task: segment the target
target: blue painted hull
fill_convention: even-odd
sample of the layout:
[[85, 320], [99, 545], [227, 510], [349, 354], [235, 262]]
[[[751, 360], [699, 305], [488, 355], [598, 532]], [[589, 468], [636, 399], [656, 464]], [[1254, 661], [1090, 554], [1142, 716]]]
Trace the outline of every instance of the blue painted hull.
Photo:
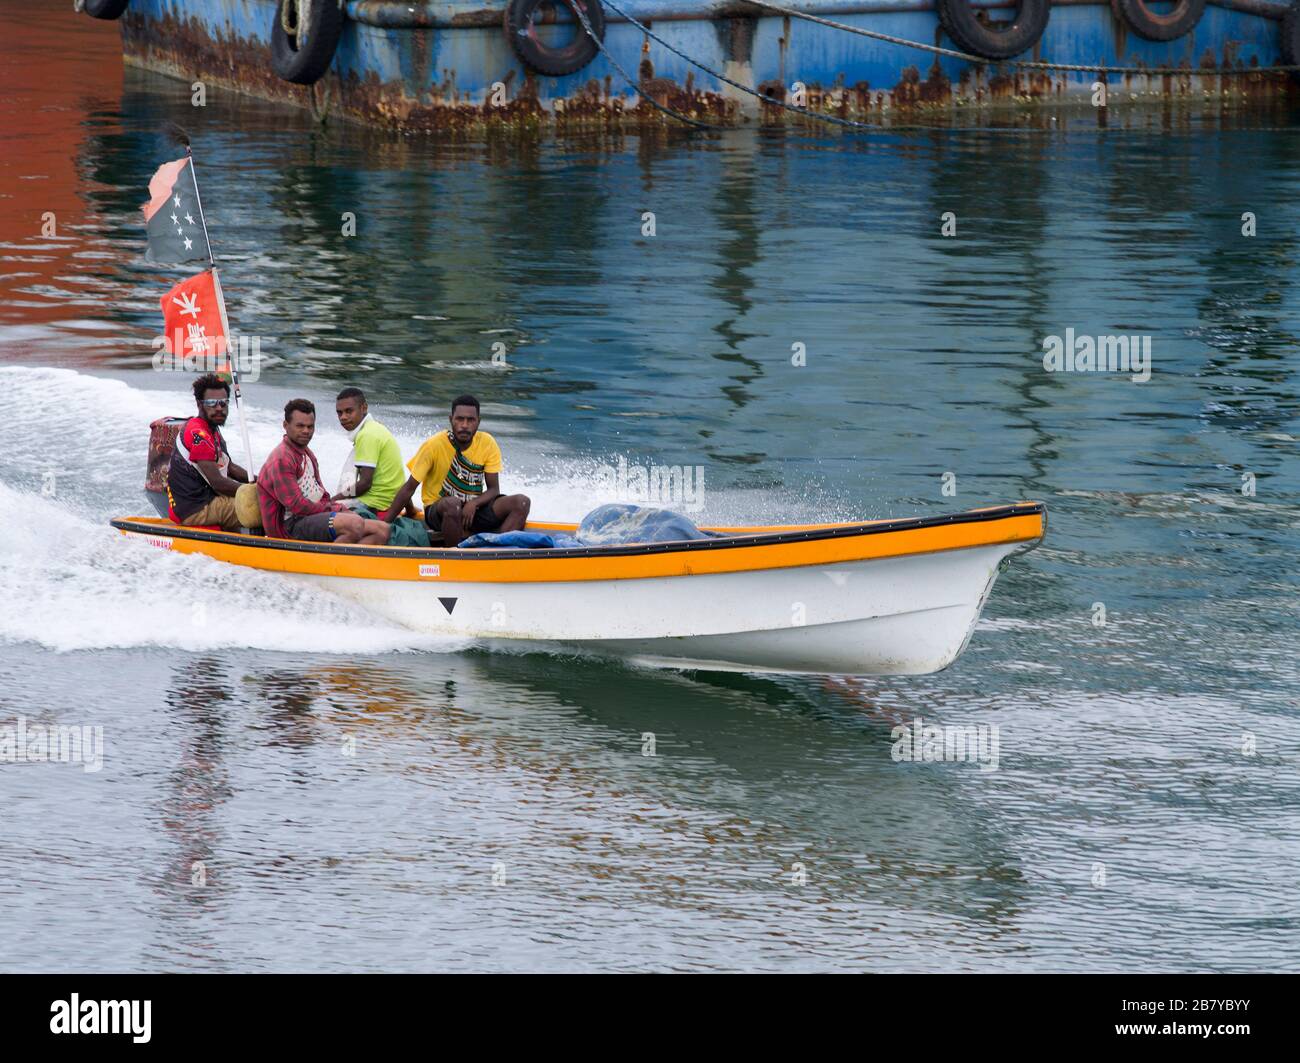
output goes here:
[[[353, 0], [331, 71], [312, 89], [288, 84], [275, 76], [269, 52], [274, 0], [133, 0], [121, 26], [128, 62], [189, 80], [196, 79], [362, 121], [412, 129], [452, 129], [485, 123], [630, 122], [667, 120], [644, 102], [643, 94], [674, 110], [710, 122], [806, 120], [742, 92], [684, 60], [610, 12], [605, 47], [642, 93], [602, 54], [577, 74], [555, 78], [536, 75], [519, 63], [501, 28], [503, 0], [397, 4]], [[887, 121], [920, 107], [939, 108], [1039, 102], [1090, 103], [1097, 73], [1029, 70], [1010, 64], [978, 64], [883, 42], [799, 20], [718, 15], [718, 5], [678, 0], [627, 0], [619, 6], [707, 68], [767, 95], [793, 101], [796, 83], [804, 86], [807, 108], [855, 120]], [[1126, 29], [1106, 4], [1057, 0], [1046, 33], [1025, 60], [1129, 67], [1133, 72], [1107, 75], [1110, 105], [1144, 99], [1251, 101], [1293, 92], [1297, 81], [1284, 73], [1255, 71], [1279, 63], [1281, 5], [1245, 0], [1208, 8], [1196, 29], [1172, 43], [1147, 42]], [[931, 0], [821, 0], [802, 9], [855, 26], [931, 45], [955, 47], [941, 30]], [[1150, 75], [1141, 70], [1179, 67], [1180, 73]]]

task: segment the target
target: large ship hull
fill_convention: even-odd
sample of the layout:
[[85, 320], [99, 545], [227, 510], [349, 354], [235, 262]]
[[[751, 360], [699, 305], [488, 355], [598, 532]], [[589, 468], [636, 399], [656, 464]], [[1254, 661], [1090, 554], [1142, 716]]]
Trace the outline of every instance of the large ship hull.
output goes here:
[[[121, 22], [126, 60], [147, 69], [351, 119], [409, 130], [451, 130], [491, 124], [580, 125], [675, 121], [645, 100], [713, 125], [807, 120], [696, 67], [612, 11], [607, 11], [606, 51], [574, 74], [554, 78], [536, 74], [521, 63], [503, 32], [504, 0], [392, 3], [381, 0], [351, 0], [333, 63], [315, 86], [292, 85], [276, 75], [270, 54], [275, 0], [132, 0]], [[1133, 33], [1109, 5], [1085, 0], [1056, 0], [1041, 40], [1017, 60], [1126, 68], [1123, 73], [1040, 69], [1008, 63], [971, 62], [774, 14], [742, 3], [704, 3], [687, 0], [620, 0], [618, 7], [684, 54], [747, 89], [852, 121], [884, 122], [918, 110], [1033, 102], [1095, 104], [1097, 81], [1107, 82], [1107, 105], [1145, 99], [1250, 101], [1291, 93], [1297, 81], [1284, 72], [1258, 69], [1282, 64], [1279, 26], [1285, 7], [1265, 0], [1213, 0], [1194, 29], [1172, 42], [1149, 41]], [[799, 8], [848, 25], [932, 46], [955, 47], [941, 29], [932, 0], [815, 0]]]

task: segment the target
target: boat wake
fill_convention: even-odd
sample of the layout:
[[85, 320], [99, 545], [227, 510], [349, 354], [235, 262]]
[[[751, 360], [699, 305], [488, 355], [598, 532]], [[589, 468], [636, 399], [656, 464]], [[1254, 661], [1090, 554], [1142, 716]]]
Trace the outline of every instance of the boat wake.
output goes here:
[[330, 594], [293, 584], [275, 575], [157, 551], [141, 543], [127, 542], [115, 531], [68, 508], [63, 502], [0, 485], [0, 504], [6, 512], [25, 514], [0, 541], [0, 585], [6, 589], [7, 608], [0, 612], [0, 643], [33, 642], [55, 651], [169, 647], [189, 651], [226, 651], [235, 648], [330, 654], [366, 654], [405, 651], [451, 652], [465, 647], [466, 641], [421, 635], [385, 621]]
[[[0, 643], [34, 643], [55, 651], [161, 647], [203, 652], [238, 648], [331, 654], [362, 654], [407, 651], [451, 652], [465, 647], [464, 640], [425, 636], [378, 618], [326, 592], [288, 582], [277, 575], [168, 554], [126, 540], [106, 524], [113, 513], [145, 508], [141, 490], [146, 426], [152, 418], [184, 408], [186, 394], [172, 390], [145, 391], [116, 380], [88, 376], [65, 369], [0, 367], [0, 385], [10, 400], [0, 424], [0, 505], [12, 518], [0, 540], [0, 583], [6, 600], [0, 614]], [[270, 447], [278, 434], [272, 413], [252, 411], [253, 446]]]

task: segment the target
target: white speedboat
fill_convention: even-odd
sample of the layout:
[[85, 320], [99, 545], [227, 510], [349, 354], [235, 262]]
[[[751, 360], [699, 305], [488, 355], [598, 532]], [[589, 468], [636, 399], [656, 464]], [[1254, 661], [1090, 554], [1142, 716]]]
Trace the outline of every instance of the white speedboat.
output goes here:
[[[716, 536], [700, 540], [556, 549], [431, 549], [321, 544], [181, 527], [163, 518], [135, 517], [112, 520], [113, 526], [156, 547], [280, 573], [351, 599], [375, 614], [419, 631], [480, 640], [533, 641], [571, 646], [681, 667], [726, 670], [898, 675], [931, 673], [948, 666], [962, 653], [1004, 559], [1037, 543], [1045, 532], [1046, 514], [1042, 503], [1026, 502], [947, 515], [850, 523], [704, 529]], [[528, 531], [575, 532], [576, 525], [530, 522]]]

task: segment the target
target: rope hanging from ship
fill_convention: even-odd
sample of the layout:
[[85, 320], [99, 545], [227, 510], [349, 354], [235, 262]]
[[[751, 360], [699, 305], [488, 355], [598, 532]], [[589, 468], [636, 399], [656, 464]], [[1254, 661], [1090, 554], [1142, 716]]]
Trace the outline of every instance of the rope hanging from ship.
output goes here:
[[602, 37], [597, 36], [583, 9], [582, 4], [573, 4], [571, 8], [581, 24], [583, 32], [587, 34], [599, 50], [627, 83], [644, 100], [657, 110], [688, 125], [701, 130], [717, 130], [722, 128], [685, 115], [661, 104], [641, 88], [618, 62], [604, 45]]
[[[755, 96], [765, 102], [800, 114], [809, 115], [842, 126], [872, 130], [878, 128], [869, 124], [808, 111], [751, 89], [710, 68], [675, 48], [659, 37], [648, 28], [607, 0], [601, 0], [605, 5], [649, 37], [683, 59], [722, 82]], [[727, 128], [700, 122], [664, 107], [643, 91], [613, 59], [606, 51], [605, 55], [616, 67], [628, 83], [643, 98], [662, 111], [702, 129], [720, 129]], [[587, 26], [585, 17], [574, 8], [585, 30]], [[601, 51], [605, 50], [602, 42]]]

